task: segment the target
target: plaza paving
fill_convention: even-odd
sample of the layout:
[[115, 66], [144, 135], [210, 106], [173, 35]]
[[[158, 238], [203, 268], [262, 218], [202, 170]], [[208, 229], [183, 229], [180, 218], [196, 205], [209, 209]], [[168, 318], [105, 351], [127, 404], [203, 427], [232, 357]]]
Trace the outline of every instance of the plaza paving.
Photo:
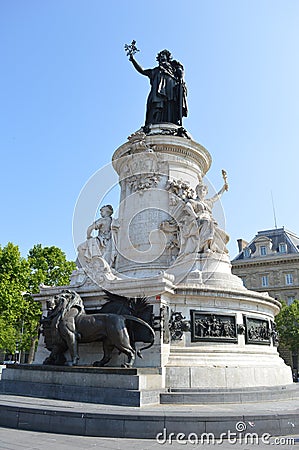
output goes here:
[[[299, 440], [293, 444], [285, 443], [285, 437], [281, 439], [281, 443], [274, 444], [273, 440], [270, 444], [239, 444], [241, 443], [233, 444], [226, 442], [222, 444], [200, 444], [196, 445], [189, 443], [185, 444], [173, 443], [160, 444], [154, 440], [123, 439], [74, 436], [58, 434], [28, 431], [5, 428], [0, 428], [0, 449], [11, 450], [70, 450], [107, 449], [107, 450], [120, 449], [138, 450], [165, 449], [171, 450], [196, 448], [220, 450], [232, 450], [235, 448], [239, 450], [268, 449], [278, 449], [295, 450], [299, 449]], [[291, 438], [297, 440], [295, 435]]]

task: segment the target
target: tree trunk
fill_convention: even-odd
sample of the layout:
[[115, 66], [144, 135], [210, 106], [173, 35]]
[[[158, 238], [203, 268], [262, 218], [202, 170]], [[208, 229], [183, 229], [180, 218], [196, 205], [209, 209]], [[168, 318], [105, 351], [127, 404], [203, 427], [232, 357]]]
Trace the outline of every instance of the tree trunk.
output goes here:
[[36, 344], [38, 340], [38, 337], [36, 336], [33, 338], [31, 338], [31, 346], [29, 351], [28, 360], [28, 364], [32, 364], [34, 360]]
[[294, 382], [298, 382], [298, 351], [293, 351], [292, 354], [292, 364], [293, 370], [292, 368], [293, 376], [293, 380]]

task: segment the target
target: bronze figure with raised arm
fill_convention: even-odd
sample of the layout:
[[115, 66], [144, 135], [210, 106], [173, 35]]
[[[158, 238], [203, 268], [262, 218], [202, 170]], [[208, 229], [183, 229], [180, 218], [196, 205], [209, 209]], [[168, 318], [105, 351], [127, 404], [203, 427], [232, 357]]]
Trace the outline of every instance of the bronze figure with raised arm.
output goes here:
[[182, 126], [182, 118], [187, 116], [187, 91], [185, 83], [183, 80], [184, 69], [181, 63], [172, 59], [171, 53], [167, 50], [162, 50], [157, 56], [158, 66], [151, 69], [143, 69], [138, 63], [134, 57], [134, 53], [138, 51], [135, 44], [134, 40], [134, 49], [130, 52], [130, 46], [125, 47], [130, 60], [137, 71], [141, 74], [146, 76], [150, 79], [151, 89], [147, 101], [146, 116], [145, 125], [164, 123], [171, 123]]

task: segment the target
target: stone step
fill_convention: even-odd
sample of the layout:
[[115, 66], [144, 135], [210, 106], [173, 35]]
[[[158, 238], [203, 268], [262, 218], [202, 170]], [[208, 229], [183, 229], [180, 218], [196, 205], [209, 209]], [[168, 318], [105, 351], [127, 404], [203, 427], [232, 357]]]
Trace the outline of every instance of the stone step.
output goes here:
[[[254, 433], [260, 436], [280, 436], [299, 435], [299, 401], [295, 400], [260, 403], [217, 405], [161, 405], [145, 406], [139, 409], [123, 406], [103, 405], [62, 401], [11, 395], [0, 395], [0, 426], [28, 430], [86, 436], [97, 436], [117, 438], [154, 439], [159, 435], [159, 443], [147, 446], [155, 449], [165, 442], [160, 448], [201, 448], [205, 445], [194, 445], [195, 434], [200, 439], [210, 433], [216, 438], [222, 437], [219, 448], [228, 448], [224, 441], [228, 436], [228, 430], [237, 431], [237, 424], [244, 425], [245, 433]], [[192, 445], [182, 445], [183, 441], [175, 442], [181, 432], [186, 437], [191, 433], [193, 437]], [[250, 440], [241, 444], [238, 432], [237, 436], [239, 444], [234, 447], [253, 449], [259, 445], [248, 446]], [[216, 440], [204, 440], [203, 444], [207, 443], [207, 448], [218, 448]], [[172, 435], [172, 441], [167, 438]]]
[[0, 386], [0, 393], [72, 401], [124, 406], [139, 406], [155, 404], [159, 404], [163, 380], [159, 370], [154, 368], [102, 368], [29, 365], [12, 365], [3, 370]]
[[68, 386], [60, 384], [49, 384], [30, 382], [1, 380], [0, 385], [0, 394], [5, 394], [27, 396], [48, 399], [101, 404], [104, 405], [112, 405], [134, 407], [159, 404], [161, 390], [137, 390], [117, 388], [104, 388], [85, 386]]
[[162, 388], [162, 377], [157, 368], [98, 368], [81, 366], [81, 367], [31, 365], [22, 365], [12, 365], [3, 370], [2, 376], [2, 380], [42, 383], [45, 384], [56, 384], [74, 386], [82, 386], [82, 384], [89, 387], [110, 388], [118, 388], [131, 390], [148, 389], [154, 390]]
[[293, 385], [255, 388], [233, 389], [170, 389], [166, 392], [161, 393], [160, 398], [160, 404], [200, 404], [233, 403], [242, 403], [264, 401], [299, 399], [299, 385], [294, 383]]
[[53, 365], [31, 364], [9, 364], [3, 367], [12, 370], [44, 371], [45, 372], [63, 372], [65, 373], [70, 372], [74, 373], [79, 372], [103, 374], [122, 374], [131, 375], [154, 374], [161, 374], [161, 368], [157, 367], [143, 367], [139, 368], [133, 367], [129, 368], [117, 367], [95, 367], [86, 365], [70, 366], [57, 366]]

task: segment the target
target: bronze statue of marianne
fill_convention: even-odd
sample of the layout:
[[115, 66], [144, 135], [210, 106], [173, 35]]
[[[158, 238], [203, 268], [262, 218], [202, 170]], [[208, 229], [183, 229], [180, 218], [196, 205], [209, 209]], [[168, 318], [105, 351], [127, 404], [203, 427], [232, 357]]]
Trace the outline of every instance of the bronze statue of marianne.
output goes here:
[[158, 66], [151, 69], [144, 69], [135, 61], [134, 54], [138, 51], [135, 40], [131, 45], [126, 45], [125, 48], [130, 60], [137, 71], [143, 75], [147, 76], [150, 80], [151, 88], [147, 101], [146, 116], [145, 125], [164, 123], [171, 123], [182, 126], [182, 118], [187, 116], [187, 91], [185, 83], [183, 79], [184, 71], [183, 65], [179, 62], [173, 59], [171, 53], [167, 50], [162, 50], [157, 56]]

